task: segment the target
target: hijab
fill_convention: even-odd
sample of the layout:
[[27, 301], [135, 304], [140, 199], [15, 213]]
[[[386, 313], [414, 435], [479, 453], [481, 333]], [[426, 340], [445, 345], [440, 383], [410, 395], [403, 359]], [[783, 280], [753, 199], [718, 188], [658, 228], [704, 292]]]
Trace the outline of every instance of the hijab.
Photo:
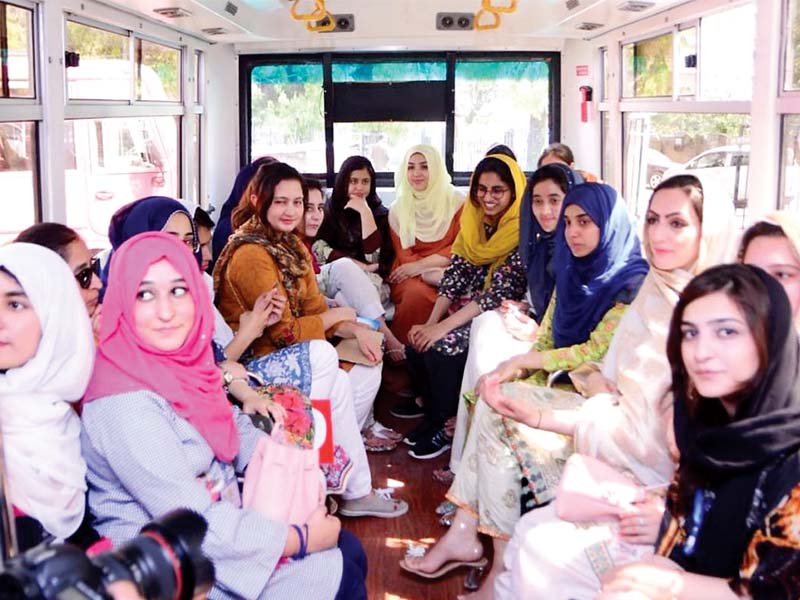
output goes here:
[[675, 419], [676, 441], [682, 457], [700, 470], [722, 474], [733, 474], [764, 465], [780, 455], [800, 448], [800, 360], [798, 356], [798, 339], [792, 323], [791, 309], [788, 298], [779, 282], [758, 267], [747, 265], [725, 265], [723, 269], [753, 270], [765, 287], [764, 301], [769, 304], [767, 331], [768, 345], [767, 352], [768, 362], [766, 371], [759, 384], [738, 407], [733, 421], [722, 426], [704, 426], [690, 417], [686, 411], [687, 389], [673, 381], [673, 392], [675, 399]]
[[[556, 231], [556, 243], [554, 253], [555, 286], [557, 299], [553, 319], [553, 336], [556, 347], [565, 347], [586, 341], [591, 332], [611, 307], [618, 302], [631, 303], [648, 271], [648, 264], [641, 254], [639, 240], [628, 217], [624, 203], [618, 200], [616, 191], [604, 183], [583, 183], [572, 188], [565, 197]], [[565, 241], [565, 210], [572, 205], [578, 205], [600, 229], [600, 237], [597, 247], [587, 256], [578, 258], [573, 255]]]
[[484, 284], [484, 290], [490, 286], [493, 273], [519, 245], [520, 209], [522, 197], [524, 193], [526, 181], [525, 175], [518, 163], [505, 155], [496, 154], [485, 158], [494, 158], [504, 163], [510, 169], [514, 185], [514, 199], [499, 220], [495, 233], [488, 240], [484, 226], [484, 213], [482, 208], [470, 200], [465, 202], [461, 215], [460, 230], [452, 248], [453, 254], [461, 256], [474, 265], [490, 265]]
[[231, 220], [232, 215], [247, 187], [261, 165], [277, 162], [273, 157], [266, 156], [259, 158], [242, 168], [236, 176], [232, 190], [220, 210], [220, 214], [213, 234], [212, 249], [213, 257], [212, 268], [226, 244], [233, 230]]
[[[412, 147], [408, 150], [395, 175], [396, 191], [396, 198], [389, 211], [389, 223], [400, 239], [401, 245], [404, 249], [414, 246], [417, 240], [426, 243], [436, 242], [442, 239], [450, 228], [454, 216], [464, 202], [464, 197], [453, 185], [440, 153], [433, 146], [421, 144]], [[413, 154], [420, 154], [424, 156], [428, 166], [429, 181], [425, 190], [421, 191], [415, 190], [408, 180], [408, 162]]]
[[35, 355], [23, 365], [0, 373], [0, 418], [11, 503], [26, 514], [37, 519], [49, 533], [66, 538], [76, 531], [84, 517], [86, 465], [81, 454], [79, 417], [70, 404], [80, 400], [91, 377], [94, 354], [94, 340], [89, 319], [72, 272], [61, 256], [41, 246], [24, 243], [14, 243], [0, 248], [0, 265], [17, 279], [27, 295], [40, 322], [41, 336]]
[[[190, 221], [194, 238], [197, 239], [197, 231], [192, 215], [181, 202], [171, 198], [159, 196], [151, 196], [134, 201], [119, 209], [112, 217], [109, 226], [109, 240], [112, 246], [112, 255], [127, 240], [140, 233], [163, 230], [170, 218], [177, 213], [184, 213]], [[108, 282], [111, 260], [109, 256], [102, 273], [104, 288]], [[201, 252], [199, 246], [195, 256], [198, 266], [202, 264]]]
[[[95, 370], [84, 400], [89, 403], [108, 396], [141, 390], [150, 390], [165, 399], [176, 413], [194, 426], [222, 462], [231, 462], [239, 450], [239, 440], [231, 409], [223, 390], [220, 372], [215, 363], [211, 344], [214, 322], [210, 298], [193, 256], [184, 243], [173, 236], [159, 232], [147, 232], [135, 236], [121, 245], [112, 258], [109, 283], [105, 298]], [[134, 313], [138, 288], [149, 267], [165, 258], [182, 277], [195, 303], [195, 320], [183, 346], [171, 351], [158, 350], [141, 339], [135, 328]]]
[[[601, 394], [586, 401], [582, 409], [583, 417], [577, 422], [574, 438], [576, 452], [595, 456], [615, 467], [631, 473], [644, 485], [663, 485], [671, 480], [675, 467], [675, 458], [670, 451], [670, 440], [672, 429], [672, 403], [670, 366], [666, 354], [666, 342], [672, 313], [682, 291], [694, 275], [711, 266], [730, 260], [732, 253], [733, 212], [728, 199], [722, 195], [703, 198], [698, 258], [688, 269], [662, 270], [655, 268], [646, 229], [642, 240], [650, 265], [650, 269], [638, 293], [618, 324], [602, 365], [602, 375], [615, 383], [618, 393], [611, 396]], [[730, 219], [720, 217], [729, 214]]]
[[[717, 267], [722, 270], [754, 272], [764, 287], [762, 302], [768, 303], [766, 370], [753, 390], [740, 400], [733, 419], [723, 418], [718, 424], [706, 425], [691, 417], [687, 409], [688, 389], [678, 376], [673, 378], [675, 440], [682, 456], [678, 492], [690, 495], [693, 485], [685, 477], [696, 482], [696, 488], [713, 494], [699, 525], [694, 517], [695, 509], [689, 509], [698, 536], [693, 554], [688, 554], [683, 542], [671, 548], [670, 557], [691, 572], [721, 577], [731, 577], [737, 573], [750, 539], [768, 513], [800, 480], [800, 355], [788, 298], [779, 282], [757, 267], [737, 264]], [[662, 534], [661, 547], [669, 549], [670, 538], [675, 541], [673, 524]], [[729, 280], [733, 275], [723, 274]]]
[[[546, 233], [532, 213], [533, 182], [539, 169], [530, 179], [523, 196], [520, 211], [520, 254], [527, 273], [529, 293], [536, 320], [540, 323], [551, 297], [555, 282], [554, 266], [552, 262], [555, 242], [555, 230]], [[568, 182], [568, 191], [578, 184], [583, 183], [583, 178], [569, 167], [560, 163], [553, 163], [542, 168], [548, 170], [558, 169], [563, 172]]]

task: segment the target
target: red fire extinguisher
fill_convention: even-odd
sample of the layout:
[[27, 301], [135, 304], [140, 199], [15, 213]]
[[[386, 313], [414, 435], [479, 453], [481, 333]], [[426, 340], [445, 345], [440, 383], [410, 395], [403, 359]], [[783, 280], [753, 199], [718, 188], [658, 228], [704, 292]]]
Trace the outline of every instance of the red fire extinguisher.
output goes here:
[[581, 107], [581, 122], [588, 123], [591, 113], [591, 106], [593, 98], [593, 90], [591, 86], [586, 85], [579, 88], [582, 96]]

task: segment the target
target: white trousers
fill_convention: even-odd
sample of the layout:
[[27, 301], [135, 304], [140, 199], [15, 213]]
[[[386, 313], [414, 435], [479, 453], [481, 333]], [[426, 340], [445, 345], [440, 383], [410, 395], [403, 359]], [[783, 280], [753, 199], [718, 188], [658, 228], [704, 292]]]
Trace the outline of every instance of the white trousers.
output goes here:
[[501, 314], [496, 310], [483, 312], [472, 320], [470, 332], [470, 340], [466, 364], [462, 380], [455, 432], [451, 453], [450, 468], [453, 474], [459, 469], [469, 427], [468, 412], [462, 395], [473, 390], [479, 377], [493, 370], [502, 362], [515, 356], [529, 351], [533, 343], [520, 341], [508, 333], [503, 323]]
[[377, 319], [383, 316], [385, 312], [376, 288], [365, 272], [349, 258], [341, 258], [321, 266], [321, 272], [317, 277], [322, 293], [327, 297], [335, 300], [338, 305], [352, 307], [359, 316], [373, 319]]
[[380, 387], [382, 374], [382, 364], [371, 366], [356, 364], [347, 374], [352, 391], [353, 401], [358, 425], [360, 430], [373, 423], [373, 405]]
[[[506, 570], [497, 577], [494, 588], [495, 600], [545, 599], [550, 600], [592, 600], [601, 592], [601, 576], [613, 567], [641, 560], [653, 554], [654, 546], [629, 544], [621, 540], [617, 518], [577, 524], [562, 520], [556, 515], [555, 502], [526, 513], [517, 523], [512, 537], [503, 555]], [[642, 596], [623, 594], [618, 599], [633, 600]]]
[[[325, 340], [311, 340], [309, 347], [312, 376], [311, 399], [330, 399], [335, 442], [343, 448], [353, 462], [353, 468], [342, 497], [346, 499], [356, 499], [367, 495], [373, 490], [369, 465], [361, 436], [354, 400], [354, 392], [351, 378], [339, 368], [338, 356], [334, 347]], [[378, 371], [378, 386], [380, 383], [380, 371]]]

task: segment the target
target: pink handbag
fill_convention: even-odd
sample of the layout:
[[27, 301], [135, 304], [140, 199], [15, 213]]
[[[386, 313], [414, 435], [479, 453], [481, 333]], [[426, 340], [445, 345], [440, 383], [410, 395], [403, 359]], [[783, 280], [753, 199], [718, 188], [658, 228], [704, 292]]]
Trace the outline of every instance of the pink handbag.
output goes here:
[[633, 510], [633, 504], [645, 499], [645, 490], [631, 479], [602, 461], [588, 455], [572, 454], [566, 462], [556, 495], [555, 507], [558, 517], [566, 521], [577, 522], [598, 520], [621, 516]]
[[270, 436], [261, 436], [245, 473], [243, 492], [243, 507], [257, 510], [271, 520], [291, 524], [301, 524], [307, 522], [313, 511], [324, 503], [325, 483], [319, 467], [317, 450], [300, 448], [290, 445], [283, 445]]

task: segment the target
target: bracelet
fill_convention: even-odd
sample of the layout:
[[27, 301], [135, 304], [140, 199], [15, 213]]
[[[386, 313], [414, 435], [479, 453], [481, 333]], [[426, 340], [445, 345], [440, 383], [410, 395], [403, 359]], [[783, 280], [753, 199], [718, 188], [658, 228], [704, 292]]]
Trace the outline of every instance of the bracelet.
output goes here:
[[[302, 530], [301, 527], [295, 524], [289, 525], [294, 529], [298, 536], [299, 540], [299, 548], [298, 552], [290, 557], [291, 558], [297, 560], [304, 558], [307, 554], [307, 539]], [[308, 531], [307, 525], [304, 525], [306, 532]]]
[[537, 429], [541, 426], [540, 425], [542, 420], [543, 411], [541, 409], [537, 409], [538, 411], [538, 419], [536, 425], [533, 427]]

